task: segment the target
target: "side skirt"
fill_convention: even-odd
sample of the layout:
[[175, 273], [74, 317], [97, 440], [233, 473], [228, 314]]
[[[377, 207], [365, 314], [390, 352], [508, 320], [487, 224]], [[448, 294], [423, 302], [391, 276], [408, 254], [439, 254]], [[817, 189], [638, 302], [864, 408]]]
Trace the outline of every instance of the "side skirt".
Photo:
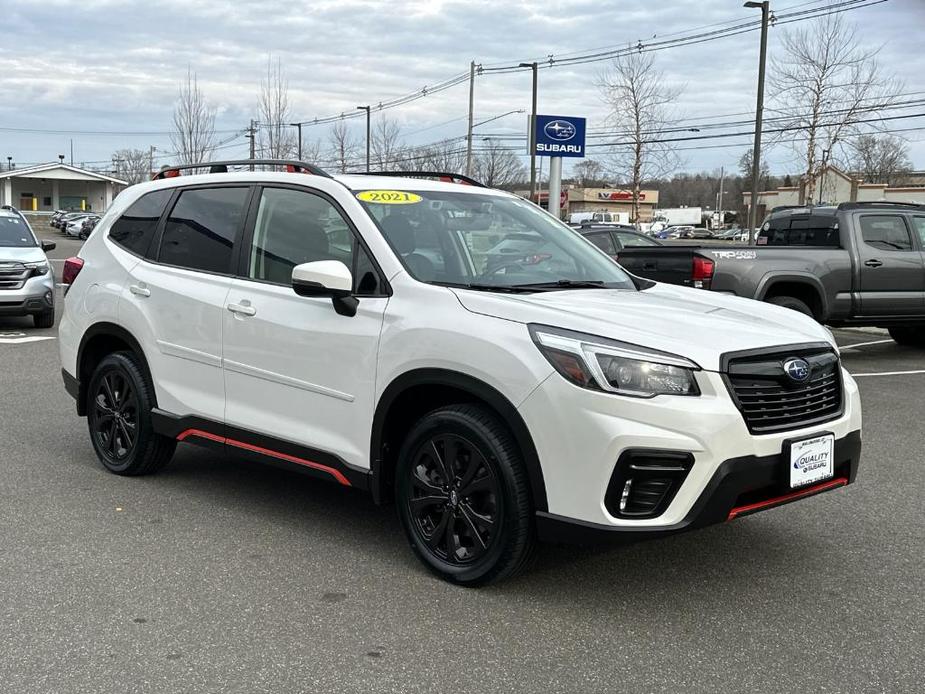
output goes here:
[[371, 472], [347, 463], [335, 455], [266, 435], [193, 416], [178, 416], [155, 408], [152, 412], [153, 427], [157, 433], [180, 441], [224, 451], [234, 455], [336, 482], [343, 486], [369, 491]]

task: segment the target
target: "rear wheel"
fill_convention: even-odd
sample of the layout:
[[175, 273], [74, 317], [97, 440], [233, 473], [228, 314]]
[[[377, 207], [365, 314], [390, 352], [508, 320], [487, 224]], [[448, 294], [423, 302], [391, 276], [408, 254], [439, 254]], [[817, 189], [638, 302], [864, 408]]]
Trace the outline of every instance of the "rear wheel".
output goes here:
[[55, 318], [55, 313], [53, 308], [37, 314], [33, 314], [33, 320], [35, 328], [42, 329], [50, 328], [54, 326]]
[[447, 581], [468, 586], [483, 585], [509, 577], [521, 569], [532, 553], [534, 539], [527, 477], [520, 453], [511, 435], [492, 412], [476, 405], [455, 405], [438, 409], [426, 415], [413, 427], [401, 449], [396, 475], [397, 504], [404, 529], [415, 555], [432, 571]]
[[155, 473], [170, 461], [176, 446], [176, 440], [154, 433], [151, 417], [154, 401], [151, 388], [135, 355], [130, 352], [117, 352], [104, 357], [91, 375], [87, 393], [88, 426], [93, 447], [101, 463], [113, 473], [130, 476]]
[[918, 347], [925, 347], [925, 327], [898, 327], [889, 329], [889, 333], [892, 339], [899, 344], [904, 345]]
[[794, 297], [788, 296], [774, 296], [765, 300], [769, 303], [796, 311], [815, 319], [815, 317], [810, 307], [803, 301]]

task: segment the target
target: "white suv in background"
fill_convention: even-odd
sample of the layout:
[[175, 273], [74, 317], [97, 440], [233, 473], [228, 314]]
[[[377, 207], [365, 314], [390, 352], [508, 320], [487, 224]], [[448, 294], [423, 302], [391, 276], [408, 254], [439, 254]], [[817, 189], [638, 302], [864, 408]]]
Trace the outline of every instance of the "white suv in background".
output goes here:
[[[186, 176], [177, 168], [122, 193], [77, 256], [66, 262], [63, 281], [69, 285], [59, 336], [64, 381], [89, 425], [90, 440], [102, 464], [119, 475], [153, 473], [169, 461], [179, 440], [289, 467], [370, 492], [377, 503], [395, 502], [412, 549], [429, 568], [453, 583], [476, 585], [508, 577], [525, 563], [537, 539], [640, 538], [705, 526], [848, 484], [855, 480], [861, 445], [859, 393], [826, 329], [796, 312], [763, 303], [652, 282], [631, 276], [591, 243], [528, 201], [456, 176], [458, 183], [407, 176], [348, 175], [332, 177], [305, 163], [265, 162], [257, 168], [286, 166], [288, 171], [230, 171], [229, 162], [212, 164], [212, 173]], [[536, 244], [502, 244], [511, 235]]]

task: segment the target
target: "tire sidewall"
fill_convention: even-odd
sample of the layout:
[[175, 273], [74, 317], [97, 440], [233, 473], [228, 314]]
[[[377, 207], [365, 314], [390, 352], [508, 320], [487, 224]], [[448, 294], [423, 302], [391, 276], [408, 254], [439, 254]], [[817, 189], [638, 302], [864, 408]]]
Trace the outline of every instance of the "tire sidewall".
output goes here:
[[[494, 442], [492, 435], [460, 413], [445, 411], [436, 411], [427, 415], [411, 430], [400, 450], [396, 472], [396, 502], [400, 519], [409, 542], [416, 556], [436, 574], [452, 582], [463, 584], [483, 583], [489, 581], [512, 548], [517, 521], [516, 484], [510, 467], [519, 461], [506, 460], [503, 450]], [[452, 434], [462, 437], [479, 448], [500, 485], [502, 495], [500, 521], [502, 526], [487, 553], [472, 564], [454, 565], [438, 557], [423, 543], [407, 503], [410, 493], [411, 466], [419, 450], [436, 434]]]
[[[144, 442], [150, 437], [150, 405], [146, 397], [146, 386], [137, 367], [129, 357], [122, 353], [115, 353], [107, 356], [98, 364], [91, 377], [87, 393], [87, 420], [92, 445], [101, 463], [110, 471], [116, 473], [123, 473], [132, 468], [143, 454]], [[103, 376], [112, 372], [118, 372], [130, 381], [138, 402], [137, 423], [137, 432], [133, 449], [123, 462], [118, 463], [111, 461], [106, 453], [100, 448], [94, 427], [96, 416], [94, 401]]]
[[774, 297], [768, 300], [769, 303], [801, 313], [811, 318], [815, 318], [809, 306], [804, 302], [793, 297], [785, 297]]

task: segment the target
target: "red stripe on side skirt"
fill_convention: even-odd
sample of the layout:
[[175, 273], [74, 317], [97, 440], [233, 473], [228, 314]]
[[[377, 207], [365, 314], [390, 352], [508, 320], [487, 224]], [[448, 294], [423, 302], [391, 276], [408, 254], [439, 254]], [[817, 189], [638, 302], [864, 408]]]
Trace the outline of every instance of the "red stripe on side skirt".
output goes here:
[[176, 437], [178, 441], [183, 441], [187, 438], [192, 436], [206, 439], [265, 455], [289, 462], [325, 472], [334, 477], [342, 486], [351, 486], [350, 482], [340, 471], [325, 465], [312, 461], [228, 438], [219, 436], [208, 432], [196, 429], [189, 429], [184, 431]]
[[813, 486], [774, 498], [754, 503], [733, 508], [727, 517], [727, 521], [732, 520], [741, 515], [771, 507], [793, 500], [843, 486], [848, 484], [848, 478], [841, 477]]

